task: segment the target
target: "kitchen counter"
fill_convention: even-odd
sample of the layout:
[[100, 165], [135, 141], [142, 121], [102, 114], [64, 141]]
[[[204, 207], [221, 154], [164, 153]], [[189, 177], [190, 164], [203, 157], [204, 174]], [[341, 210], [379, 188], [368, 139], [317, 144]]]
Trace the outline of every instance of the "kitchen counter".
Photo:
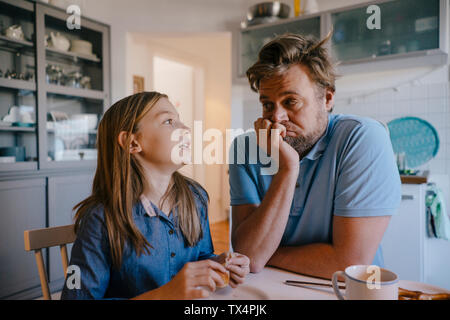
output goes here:
[[422, 172], [418, 175], [400, 175], [402, 185], [403, 184], [420, 184], [427, 183], [428, 181], [429, 171], [426, 171]]

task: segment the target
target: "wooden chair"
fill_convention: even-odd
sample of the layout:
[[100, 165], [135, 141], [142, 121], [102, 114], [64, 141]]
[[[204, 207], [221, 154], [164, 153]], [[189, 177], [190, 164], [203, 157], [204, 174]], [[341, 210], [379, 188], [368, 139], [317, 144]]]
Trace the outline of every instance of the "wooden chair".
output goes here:
[[74, 242], [76, 237], [74, 231], [74, 225], [69, 225], [65, 226], [55, 227], [50, 228], [30, 230], [24, 231], [24, 242], [26, 251], [34, 251], [40, 279], [44, 300], [51, 300], [50, 290], [49, 289], [47, 275], [45, 268], [42, 252], [42, 249], [56, 246], [60, 247], [63, 268], [64, 270], [64, 276], [66, 276], [68, 265], [68, 258], [66, 245]]

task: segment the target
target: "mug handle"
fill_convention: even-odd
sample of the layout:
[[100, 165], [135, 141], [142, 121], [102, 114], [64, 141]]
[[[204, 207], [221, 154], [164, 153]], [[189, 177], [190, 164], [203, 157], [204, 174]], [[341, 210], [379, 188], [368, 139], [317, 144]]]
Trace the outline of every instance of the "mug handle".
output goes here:
[[335, 293], [339, 300], [345, 300], [345, 298], [340, 291], [338, 283], [338, 276], [345, 276], [345, 273], [342, 271], [337, 271], [333, 274], [332, 279], [332, 283], [333, 289]]

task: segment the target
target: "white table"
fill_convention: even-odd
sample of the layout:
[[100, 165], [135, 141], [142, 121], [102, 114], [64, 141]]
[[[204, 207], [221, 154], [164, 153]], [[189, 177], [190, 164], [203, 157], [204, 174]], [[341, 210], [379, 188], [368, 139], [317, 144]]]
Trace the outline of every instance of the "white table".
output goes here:
[[[331, 281], [309, 277], [271, 267], [266, 267], [259, 273], [251, 273], [247, 275], [246, 280], [244, 284], [235, 289], [229, 287], [217, 290], [211, 294], [208, 300], [335, 300], [337, 299], [331, 287], [326, 287], [320, 288], [314, 287], [297, 287], [285, 285], [284, 281], [289, 280], [315, 282], [331, 284]], [[422, 283], [400, 280], [398, 286], [410, 290], [419, 290], [431, 293], [450, 292], [444, 289]]]

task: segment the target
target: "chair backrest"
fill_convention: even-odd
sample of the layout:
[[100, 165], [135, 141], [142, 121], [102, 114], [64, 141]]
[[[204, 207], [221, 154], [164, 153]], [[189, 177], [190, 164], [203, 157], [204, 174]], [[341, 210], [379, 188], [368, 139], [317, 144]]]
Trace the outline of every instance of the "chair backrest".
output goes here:
[[64, 276], [66, 276], [68, 261], [67, 249], [66, 245], [74, 242], [76, 237], [74, 231], [74, 225], [69, 225], [65, 226], [55, 227], [50, 228], [30, 230], [24, 231], [24, 243], [26, 251], [34, 251], [40, 279], [44, 300], [51, 300], [50, 290], [49, 289], [47, 275], [42, 254], [42, 249], [56, 246], [60, 247], [62, 261], [64, 272]]

